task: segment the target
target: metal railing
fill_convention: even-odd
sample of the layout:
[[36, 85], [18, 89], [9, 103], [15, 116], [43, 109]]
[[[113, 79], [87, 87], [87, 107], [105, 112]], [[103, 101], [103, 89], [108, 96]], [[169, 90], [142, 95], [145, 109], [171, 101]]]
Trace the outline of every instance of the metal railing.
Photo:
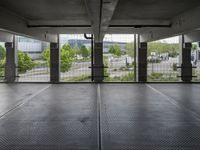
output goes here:
[[106, 76], [104, 81], [109, 82], [134, 82], [134, 64], [128, 64], [124, 62], [115, 62], [109, 61], [107, 65], [108, 65], [107, 69], [106, 67], [104, 72], [105, 76]]
[[173, 63], [165, 61], [157, 63], [148, 63], [147, 72], [148, 78], [146, 79], [150, 82], [176, 82], [180, 81], [180, 78], [178, 77], [180, 73], [180, 69], [178, 69], [178, 63], [173, 62]]
[[3, 82], [5, 79], [5, 66], [0, 66], [0, 82]]
[[47, 64], [37, 64], [39, 65], [35, 65], [32, 69], [25, 72], [19, 72], [18, 70], [18, 73], [16, 81], [19, 82], [49, 82], [50, 80], [50, 70]]
[[198, 61], [195, 66], [197, 67], [193, 69], [193, 76], [195, 76], [195, 78], [193, 78], [193, 82], [200, 82], [200, 61]]
[[71, 67], [68, 71], [62, 72], [61, 70], [60, 75], [60, 81], [63, 82], [90, 82], [91, 80], [91, 70], [90, 65], [91, 67], [91, 63], [90, 61], [86, 61], [84, 62], [73, 62], [72, 66]]

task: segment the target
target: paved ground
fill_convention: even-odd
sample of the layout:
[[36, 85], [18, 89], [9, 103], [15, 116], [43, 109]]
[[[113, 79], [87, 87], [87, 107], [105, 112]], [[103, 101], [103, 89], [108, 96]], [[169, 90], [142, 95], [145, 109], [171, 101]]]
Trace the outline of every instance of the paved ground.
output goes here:
[[107, 150], [200, 150], [200, 85], [196, 84], [100, 84], [57, 84], [53, 85], [47, 84], [0, 84], [0, 150], [52, 150], [56, 149], [63, 150], [96, 150], [100, 149]]

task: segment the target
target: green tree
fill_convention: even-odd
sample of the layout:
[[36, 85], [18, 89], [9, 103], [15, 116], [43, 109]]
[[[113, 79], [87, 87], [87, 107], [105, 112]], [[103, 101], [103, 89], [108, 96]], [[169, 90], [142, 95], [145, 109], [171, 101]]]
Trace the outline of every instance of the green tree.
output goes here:
[[18, 51], [18, 55], [17, 53], [18, 57], [18, 64], [19, 70], [18, 68], [19, 73], [25, 73], [27, 71], [32, 69], [35, 65], [35, 64], [31, 57], [27, 54], [22, 51]]
[[84, 45], [83, 44], [80, 48], [80, 55], [81, 53], [82, 57], [86, 57], [85, 58], [89, 56], [90, 54], [90, 53], [86, 46]]
[[75, 59], [75, 52], [73, 48], [71, 48], [71, 46], [67, 44], [65, 44], [61, 49], [60, 54], [61, 68], [61, 72], [65, 72], [69, 70], [71, 68], [72, 64]]
[[[61, 65], [60, 69], [61, 67], [61, 72], [65, 72], [69, 70], [71, 68], [72, 64], [75, 59], [75, 53], [76, 53], [74, 49], [73, 48], [72, 49], [70, 45], [66, 44], [61, 48], [60, 53], [60, 59]], [[42, 55], [44, 60], [46, 60], [48, 64], [49, 67], [50, 65], [50, 49], [48, 48], [44, 50]]]
[[42, 54], [43, 59], [47, 62], [47, 63], [50, 68], [50, 48], [46, 48], [46, 50], [45, 48]]
[[0, 62], [0, 78], [3, 78], [4, 74], [5, 61], [5, 57], [4, 59], [1, 59]]
[[1, 79], [3, 75], [4, 77], [4, 73], [5, 61], [6, 51], [1, 45], [0, 48], [0, 77]]
[[197, 50], [197, 45], [196, 44], [192, 44], [192, 51], [195, 52], [193, 51]]
[[4, 59], [5, 58], [6, 52], [5, 47], [4, 49], [1, 45], [0, 47], [0, 60]]
[[109, 53], [111, 53], [117, 56], [121, 56], [122, 55], [121, 48], [119, 45], [115, 44], [115, 45], [110, 46], [109, 51]]
[[153, 42], [152, 42], [148, 44], [148, 56], [152, 55], [151, 54], [151, 52], [156, 52], [157, 54], [168, 53], [170, 57], [176, 57], [178, 55], [179, 51], [179, 44], [169, 43]]
[[130, 42], [132, 43], [127, 43], [125, 47], [126, 50], [128, 55], [131, 57], [134, 57], [134, 42]]

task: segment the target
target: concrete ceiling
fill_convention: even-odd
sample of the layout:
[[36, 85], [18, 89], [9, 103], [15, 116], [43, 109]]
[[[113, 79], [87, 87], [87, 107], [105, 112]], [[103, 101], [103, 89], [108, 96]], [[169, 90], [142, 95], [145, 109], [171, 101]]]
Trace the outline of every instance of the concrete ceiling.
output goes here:
[[154, 19], [161, 19], [159, 20], [166, 19], [171, 19], [175, 16], [183, 12], [193, 8], [199, 5], [200, 5], [200, 1], [198, 0], [119, 0], [116, 10], [113, 17], [113, 20], [122, 20], [139, 19], [143, 20]]
[[[50, 36], [60, 33], [93, 33], [97, 41], [101, 41], [106, 33], [140, 33], [144, 38], [147, 41], [171, 35], [184, 33], [184, 31], [194, 30], [200, 27], [199, 15], [193, 16], [196, 14], [200, 13], [199, 7], [200, 5], [200, 0], [126, 0], [15, 0], [0, 0], [0, 19], [3, 20], [0, 26], [1, 29], [14, 33], [26, 35], [38, 38], [44, 40], [51, 39]], [[190, 24], [186, 24], [187, 20], [194, 21]], [[158, 27], [147, 27], [150, 25], [156, 26]], [[146, 27], [142, 29], [142, 25], [146, 25]], [[164, 28], [162, 25], [169, 26]], [[133, 26], [139, 26], [136, 28]]]

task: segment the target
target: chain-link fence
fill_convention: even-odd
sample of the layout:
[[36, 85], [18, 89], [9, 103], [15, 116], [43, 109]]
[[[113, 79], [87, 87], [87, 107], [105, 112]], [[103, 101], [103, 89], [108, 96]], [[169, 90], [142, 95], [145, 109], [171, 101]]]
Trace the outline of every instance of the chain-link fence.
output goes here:
[[50, 80], [50, 70], [49, 66], [50, 56], [50, 52], [49, 43], [39, 41], [28, 38], [18, 36], [17, 39], [18, 52], [17, 53], [17, 76], [16, 81], [19, 82], [49, 82]]
[[104, 66], [106, 66], [104, 73], [105, 77], [105, 80], [103, 81], [110, 82], [134, 82], [135, 80], [135, 76], [134, 72], [135, 68], [134, 53], [134, 34], [106, 34], [104, 40], [104, 46], [103, 50], [104, 56]]
[[5, 67], [6, 55], [6, 51], [4, 45], [6, 44], [2, 42], [0, 42], [0, 82], [3, 82], [5, 78]]
[[91, 40], [85, 39], [84, 35], [82, 34], [66, 34], [64, 35], [60, 35], [60, 81], [63, 82], [90, 82], [91, 80], [91, 68], [90, 70], [91, 64]]

